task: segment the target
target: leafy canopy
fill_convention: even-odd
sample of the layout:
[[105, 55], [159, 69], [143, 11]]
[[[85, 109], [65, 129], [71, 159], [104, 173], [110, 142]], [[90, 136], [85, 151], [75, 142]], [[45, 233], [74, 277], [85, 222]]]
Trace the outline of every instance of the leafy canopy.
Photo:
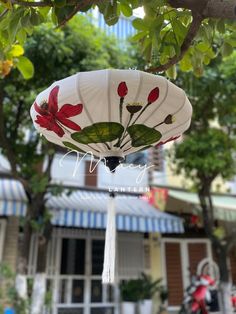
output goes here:
[[177, 166], [178, 172], [182, 171], [197, 184], [206, 182], [211, 183], [218, 176], [227, 179], [233, 176], [236, 172], [235, 162], [236, 138], [235, 139], [236, 114], [235, 103], [236, 99], [235, 82], [236, 84], [234, 73], [236, 69], [235, 62], [235, 53], [225, 61], [224, 64], [214, 63], [205, 71], [205, 75], [200, 79], [193, 78], [188, 74], [182, 74], [179, 78], [179, 83], [187, 92], [193, 105], [193, 117], [191, 127], [187, 134], [184, 138], [183, 142], [175, 145], [173, 153], [172, 160]]
[[202, 76], [204, 67], [218, 55], [225, 57], [231, 54], [236, 46], [235, 23], [235, 14], [233, 8], [233, 0], [226, 1], [198, 0], [113, 0], [109, 1], [87, 0], [82, 1], [70, 0], [43, 0], [39, 1], [11, 0], [0, 0], [0, 72], [3, 78], [7, 75], [13, 65], [18, 68], [26, 79], [33, 75], [33, 67], [29, 60], [22, 56], [24, 52], [22, 47], [27, 37], [32, 35], [38, 25], [49, 22], [53, 23], [52, 28], [63, 26], [78, 13], [86, 12], [97, 7], [108, 25], [113, 25], [117, 23], [121, 15], [129, 18], [134, 14], [134, 10], [142, 7], [146, 16], [142, 18], [132, 18], [132, 24], [137, 32], [133, 38], [134, 42], [140, 43], [143, 54], [146, 58], [146, 66], [153, 72], [167, 71], [168, 76], [173, 78], [177, 75], [175, 65], [179, 62], [181, 71], [188, 71], [193, 70], [197, 76]]

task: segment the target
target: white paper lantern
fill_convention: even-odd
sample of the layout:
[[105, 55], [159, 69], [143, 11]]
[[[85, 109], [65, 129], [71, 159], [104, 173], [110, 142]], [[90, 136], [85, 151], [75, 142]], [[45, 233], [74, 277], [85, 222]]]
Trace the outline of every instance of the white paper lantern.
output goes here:
[[[163, 77], [135, 70], [109, 70], [81, 72], [54, 83], [38, 95], [34, 104], [31, 109], [31, 114], [36, 128], [50, 141], [59, 145], [77, 150], [83, 153], [90, 152], [99, 157], [116, 157], [116, 161], [128, 154], [161, 144], [179, 137], [190, 125], [192, 109], [191, 105], [183, 90], [179, 88]], [[112, 158], [107, 158], [108, 167]]]

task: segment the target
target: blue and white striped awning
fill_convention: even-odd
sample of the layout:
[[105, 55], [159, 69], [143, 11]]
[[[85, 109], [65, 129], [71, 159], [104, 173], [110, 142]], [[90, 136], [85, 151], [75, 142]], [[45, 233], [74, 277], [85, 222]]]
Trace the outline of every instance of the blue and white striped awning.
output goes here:
[[[101, 229], [105, 229], [106, 225], [106, 214], [108, 203], [108, 193], [102, 192], [97, 192], [85, 190], [77, 190], [69, 194], [64, 192], [59, 196], [48, 195], [46, 203], [51, 212], [53, 225], [60, 226]], [[182, 220], [176, 216], [161, 212], [149, 204], [144, 200], [136, 196], [126, 195], [116, 195], [115, 202], [117, 229], [121, 231], [142, 232], [180, 233], [184, 232]], [[27, 204], [27, 200], [21, 183], [17, 181], [8, 179], [0, 179], [0, 215], [7, 216], [11, 215], [24, 216], [26, 212]]]

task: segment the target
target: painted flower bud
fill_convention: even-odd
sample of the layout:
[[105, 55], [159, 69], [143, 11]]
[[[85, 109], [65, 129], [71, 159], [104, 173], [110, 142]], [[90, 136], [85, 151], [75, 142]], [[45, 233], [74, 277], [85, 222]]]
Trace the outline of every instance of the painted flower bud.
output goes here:
[[175, 121], [175, 117], [174, 116], [170, 114], [171, 115], [166, 116], [165, 120], [164, 121], [165, 124], [171, 124]]
[[127, 104], [126, 107], [126, 108], [128, 111], [129, 112], [132, 114], [134, 114], [141, 110], [142, 109], [142, 105], [139, 103], [135, 103], [131, 104]]
[[148, 103], [152, 103], [156, 101], [159, 97], [159, 88], [157, 87], [152, 90], [151, 91], [148, 96]]
[[127, 95], [128, 91], [128, 90], [127, 86], [125, 82], [121, 82], [118, 87], [117, 90], [118, 95], [121, 97], [125, 97]]

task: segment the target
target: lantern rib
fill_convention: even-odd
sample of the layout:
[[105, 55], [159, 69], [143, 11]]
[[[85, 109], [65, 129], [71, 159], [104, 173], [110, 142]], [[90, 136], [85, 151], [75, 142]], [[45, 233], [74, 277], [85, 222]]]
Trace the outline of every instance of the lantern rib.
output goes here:
[[[81, 74], [80, 72], [77, 76], [76, 81], [77, 90], [77, 94], [84, 106], [84, 111], [86, 112], [87, 116], [91, 123], [92, 124], [94, 124], [95, 123], [92, 118], [86, 107], [83, 97], [80, 90], [79, 83], [79, 78]], [[104, 151], [104, 146], [107, 147], [105, 146], [107, 145], [101, 146], [100, 146], [98, 142], [97, 146], [98, 146], [100, 150], [101, 147], [101, 151], [104, 152], [107, 150], [105, 149]], [[97, 129], [95, 126], [96, 133], [98, 137], [100, 136], [98, 132], [97, 133]]]
[[107, 73], [108, 78], [107, 81], [108, 79], [107, 89], [108, 105], [108, 119], [111, 123], [111, 102], [110, 87], [110, 76], [111, 78], [110, 73], [111, 69], [109, 72], [109, 70], [107, 71], [108, 75]]
[[[112, 70], [107, 70], [107, 93], [108, 109], [108, 121], [111, 122], [111, 103], [110, 88], [109, 89], [110, 85], [110, 79], [111, 75], [110, 74]], [[110, 151], [112, 146], [113, 148], [113, 146], [112, 142], [108, 142], [112, 145], [109, 148]]]

